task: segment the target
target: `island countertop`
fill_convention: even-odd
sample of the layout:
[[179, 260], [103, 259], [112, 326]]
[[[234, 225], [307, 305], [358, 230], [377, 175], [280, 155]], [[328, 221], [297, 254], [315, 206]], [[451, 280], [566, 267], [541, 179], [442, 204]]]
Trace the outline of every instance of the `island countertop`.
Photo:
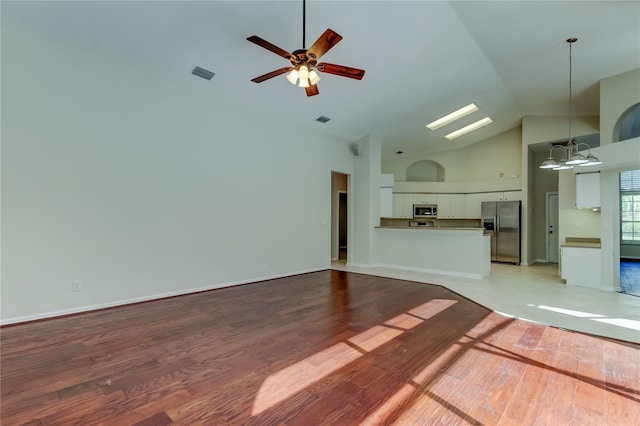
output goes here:
[[578, 237], [566, 237], [565, 244], [561, 244], [560, 247], [588, 248], [601, 248], [601, 242], [600, 238]]
[[409, 226], [375, 226], [375, 228], [380, 229], [400, 229], [417, 230], [444, 231], [453, 230], [476, 231], [484, 231], [484, 228], [468, 227], [445, 227], [437, 226], [439, 227], [431, 226], [417, 226], [413, 227]]

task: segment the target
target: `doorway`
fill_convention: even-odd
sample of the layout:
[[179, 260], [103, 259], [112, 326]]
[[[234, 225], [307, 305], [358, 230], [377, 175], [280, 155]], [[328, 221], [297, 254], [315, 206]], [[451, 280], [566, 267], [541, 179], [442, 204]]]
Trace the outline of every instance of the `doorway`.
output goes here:
[[349, 231], [348, 227], [349, 209], [348, 202], [349, 198], [348, 189], [348, 175], [337, 172], [331, 172], [331, 256], [331, 261], [347, 262], [349, 245], [348, 236]]
[[558, 199], [558, 192], [546, 192], [546, 260], [550, 263], [558, 263], [559, 242], [558, 239], [558, 216], [559, 212]]
[[339, 191], [338, 194], [339, 198], [338, 213], [338, 260], [343, 261], [347, 261], [347, 242], [348, 244], [347, 235], [347, 203], [348, 203], [346, 191]]

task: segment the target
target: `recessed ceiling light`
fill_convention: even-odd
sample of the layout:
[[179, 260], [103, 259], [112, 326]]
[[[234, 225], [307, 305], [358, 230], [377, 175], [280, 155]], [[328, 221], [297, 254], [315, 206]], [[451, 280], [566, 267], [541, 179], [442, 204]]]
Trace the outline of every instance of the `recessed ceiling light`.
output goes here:
[[328, 123], [326, 122], [330, 121], [330, 118], [329, 118], [325, 116], [321, 116], [316, 119], [316, 121], [317, 121], [324, 124], [324, 123]]
[[482, 119], [460, 129], [445, 135], [446, 138], [450, 140], [454, 139], [458, 137], [466, 134], [492, 123], [493, 121], [490, 117], [486, 117]]
[[479, 108], [473, 103], [471, 103], [453, 112], [430, 123], [425, 126], [432, 130], [435, 130], [448, 124], [473, 112], [478, 111]]
[[401, 150], [397, 151], [396, 150], [396, 154], [401, 155], [399, 154], [403, 154], [403, 151]]

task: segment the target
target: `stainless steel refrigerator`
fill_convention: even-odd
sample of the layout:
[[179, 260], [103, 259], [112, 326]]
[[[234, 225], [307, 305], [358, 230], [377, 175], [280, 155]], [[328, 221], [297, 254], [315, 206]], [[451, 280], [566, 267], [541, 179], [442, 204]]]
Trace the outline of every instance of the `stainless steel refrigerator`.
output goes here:
[[482, 202], [481, 206], [482, 226], [485, 230], [491, 234], [491, 260], [497, 262], [502, 262], [520, 264], [520, 242], [521, 226], [520, 221], [521, 201], [497, 201], [495, 202]]

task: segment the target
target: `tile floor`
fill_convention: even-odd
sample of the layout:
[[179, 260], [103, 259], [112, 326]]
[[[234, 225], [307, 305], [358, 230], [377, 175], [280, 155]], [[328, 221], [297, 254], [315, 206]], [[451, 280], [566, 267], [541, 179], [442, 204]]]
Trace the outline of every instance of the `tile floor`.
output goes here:
[[573, 286], [567, 287], [559, 277], [556, 264], [538, 264], [528, 267], [493, 263], [490, 276], [482, 280], [376, 267], [368, 268], [349, 266], [342, 260], [331, 263], [334, 269], [442, 285], [501, 314], [539, 323], [596, 335], [640, 343], [640, 298], [632, 295]]

